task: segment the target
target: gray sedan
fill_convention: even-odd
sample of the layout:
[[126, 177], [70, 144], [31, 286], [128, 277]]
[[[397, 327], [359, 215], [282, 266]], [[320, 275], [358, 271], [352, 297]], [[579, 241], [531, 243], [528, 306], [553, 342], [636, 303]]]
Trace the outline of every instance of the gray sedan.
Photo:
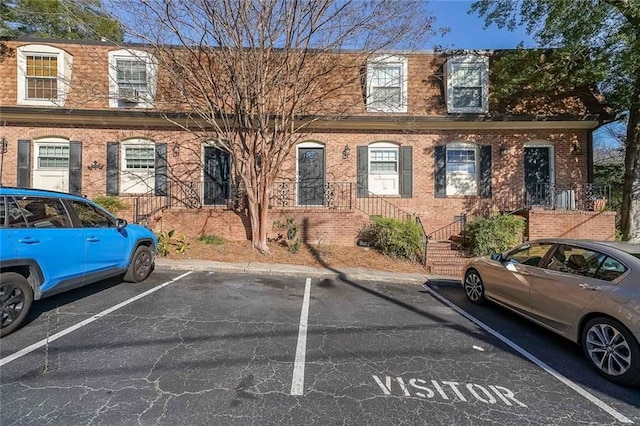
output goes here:
[[473, 303], [482, 303], [489, 299], [581, 345], [586, 357], [601, 375], [614, 382], [626, 385], [639, 385], [640, 379], [640, 245], [618, 242], [603, 242], [561, 239], [545, 239], [525, 243], [505, 253], [470, 259], [465, 266], [463, 284], [466, 295]]

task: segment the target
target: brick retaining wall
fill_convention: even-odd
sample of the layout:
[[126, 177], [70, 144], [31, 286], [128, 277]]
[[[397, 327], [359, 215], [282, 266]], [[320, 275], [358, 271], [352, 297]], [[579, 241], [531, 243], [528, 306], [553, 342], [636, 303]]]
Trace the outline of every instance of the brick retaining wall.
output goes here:
[[[269, 215], [269, 222], [271, 226], [277, 222], [284, 224], [288, 218], [293, 219], [298, 228], [298, 236], [303, 242], [313, 244], [324, 244], [352, 246], [356, 244], [356, 239], [359, 232], [369, 222], [368, 218], [358, 212], [351, 211], [347, 212], [328, 210], [317, 211], [281, 210], [272, 210]], [[215, 209], [172, 209], [164, 211], [158, 218], [148, 224], [153, 230], [166, 232], [174, 228], [178, 232], [182, 232], [189, 237], [194, 237], [204, 233], [217, 235], [231, 241], [242, 241], [250, 239], [249, 219], [245, 212], [239, 213], [227, 210]], [[278, 229], [274, 227], [268, 233], [268, 238], [275, 238], [280, 233], [286, 233], [286, 229]]]
[[615, 240], [615, 221], [616, 213], [612, 211], [577, 211], [533, 209], [527, 212], [529, 235], [530, 240], [541, 238], [556, 237], [580, 239], [611, 240]]

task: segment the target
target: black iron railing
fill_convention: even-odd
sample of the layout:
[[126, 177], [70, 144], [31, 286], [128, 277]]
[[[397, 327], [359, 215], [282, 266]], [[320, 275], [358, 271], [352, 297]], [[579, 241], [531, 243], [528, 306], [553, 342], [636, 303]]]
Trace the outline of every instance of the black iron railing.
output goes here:
[[490, 199], [478, 199], [478, 210], [508, 212], [515, 212], [535, 207], [559, 210], [579, 210], [583, 211], [598, 210], [611, 198], [611, 185], [584, 184], [566, 185], [552, 185], [548, 183], [529, 184], [525, 188], [512, 190], [508, 188], [495, 191]]
[[[270, 199], [270, 207], [281, 208], [299, 208], [356, 209], [370, 216], [382, 216], [401, 220], [414, 219], [415, 215], [400, 208], [385, 197], [379, 196], [352, 182], [326, 182], [321, 185], [306, 185], [293, 181], [273, 183]], [[593, 184], [564, 186], [538, 183], [519, 190], [506, 190], [494, 191], [492, 198], [478, 200], [478, 211], [489, 211], [515, 212], [533, 207], [572, 210], [601, 210], [611, 195], [611, 186]], [[165, 195], [157, 195], [155, 191], [132, 198], [130, 202], [133, 211], [132, 218], [134, 222], [146, 221], [152, 215], [164, 209], [173, 207], [196, 208], [215, 206], [230, 209], [243, 208], [244, 194], [240, 186], [231, 182], [169, 181]], [[456, 222], [429, 235], [433, 239], [442, 239], [444, 234], [455, 231]]]
[[272, 187], [270, 199], [270, 207], [284, 208], [291, 207], [327, 208], [336, 209], [353, 209], [353, 202], [354, 184], [350, 182], [327, 182], [323, 184], [309, 184], [307, 185], [292, 181], [286, 182], [275, 182]]
[[553, 209], [568, 210], [597, 210], [599, 204], [598, 200], [609, 200], [611, 196], [611, 190], [610, 185], [598, 185], [594, 184], [578, 185], [553, 185], [546, 183], [537, 183], [526, 187], [524, 191], [524, 202], [527, 207], [540, 206]]
[[133, 198], [132, 203], [133, 216], [132, 220], [137, 223], [145, 223], [153, 215], [167, 208], [178, 207], [196, 209], [205, 206], [217, 206], [230, 209], [241, 208], [242, 199], [240, 187], [229, 182], [208, 182], [186, 181], [170, 181], [167, 186], [166, 194], [158, 195], [155, 190]]
[[400, 208], [384, 197], [371, 193], [364, 188], [352, 182], [329, 182], [314, 187], [302, 185], [294, 181], [289, 182], [275, 182], [271, 192], [270, 207], [311, 207], [341, 209], [356, 209], [370, 216], [381, 216], [401, 220], [414, 219], [414, 215]]

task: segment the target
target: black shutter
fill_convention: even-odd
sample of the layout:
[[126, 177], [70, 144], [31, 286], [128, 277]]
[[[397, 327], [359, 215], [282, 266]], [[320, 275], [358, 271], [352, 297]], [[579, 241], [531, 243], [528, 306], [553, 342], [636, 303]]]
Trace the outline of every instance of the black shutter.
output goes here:
[[69, 191], [71, 194], [80, 195], [82, 188], [82, 141], [70, 141], [69, 160]]
[[446, 197], [446, 146], [435, 146], [434, 149], [435, 171], [435, 198], [442, 198]]
[[411, 198], [412, 196], [412, 146], [404, 146], [400, 148], [400, 167], [401, 171], [400, 180], [400, 189], [402, 198]]
[[30, 187], [31, 175], [31, 140], [18, 140], [18, 150], [17, 173], [17, 187]]
[[368, 198], [368, 146], [358, 146], [357, 149], [357, 191], [357, 198]]
[[107, 169], [106, 192], [107, 195], [118, 195], [119, 191], [119, 187], [118, 183], [119, 179], [119, 142], [107, 142]]
[[480, 156], [480, 168], [479, 191], [479, 195], [484, 198], [491, 198], [492, 194], [491, 178], [492, 170], [492, 148], [489, 144], [481, 147]]
[[155, 196], [167, 196], [167, 143], [155, 143]]

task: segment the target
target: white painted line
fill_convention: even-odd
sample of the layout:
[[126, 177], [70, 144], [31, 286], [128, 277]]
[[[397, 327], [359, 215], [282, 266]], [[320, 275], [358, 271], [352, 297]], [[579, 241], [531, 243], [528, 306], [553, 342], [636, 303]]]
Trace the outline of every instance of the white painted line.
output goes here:
[[424, 287], [431, 295], [486, 331], [506, 344], [526, 358], [569, 387], [595, 405], [609, 414], [621, 423], [633, 424], [633, 421], [623, 415], [572, 381], [561, 374], [533, 355], [493, 329], [443, 297], [426, 285]]
[[74, 325], [27, 347], [4, 358], [0, 359], [0, 367], [52, 342], [78, 329], [95, 321], [100, 318], [105, 316], [125, 306], [165, 287], [179, 280], [192, 273], [194, 271], [189, 271], [173, 279], [116, 305]]
[[300, 320], [298, 337], [291, 388], [290, 395], [303, 395], [304, 391], [304, 378], [306, 351], [306, 345], [310, 296], [311, 278], [306, 278], [305, 289]]

